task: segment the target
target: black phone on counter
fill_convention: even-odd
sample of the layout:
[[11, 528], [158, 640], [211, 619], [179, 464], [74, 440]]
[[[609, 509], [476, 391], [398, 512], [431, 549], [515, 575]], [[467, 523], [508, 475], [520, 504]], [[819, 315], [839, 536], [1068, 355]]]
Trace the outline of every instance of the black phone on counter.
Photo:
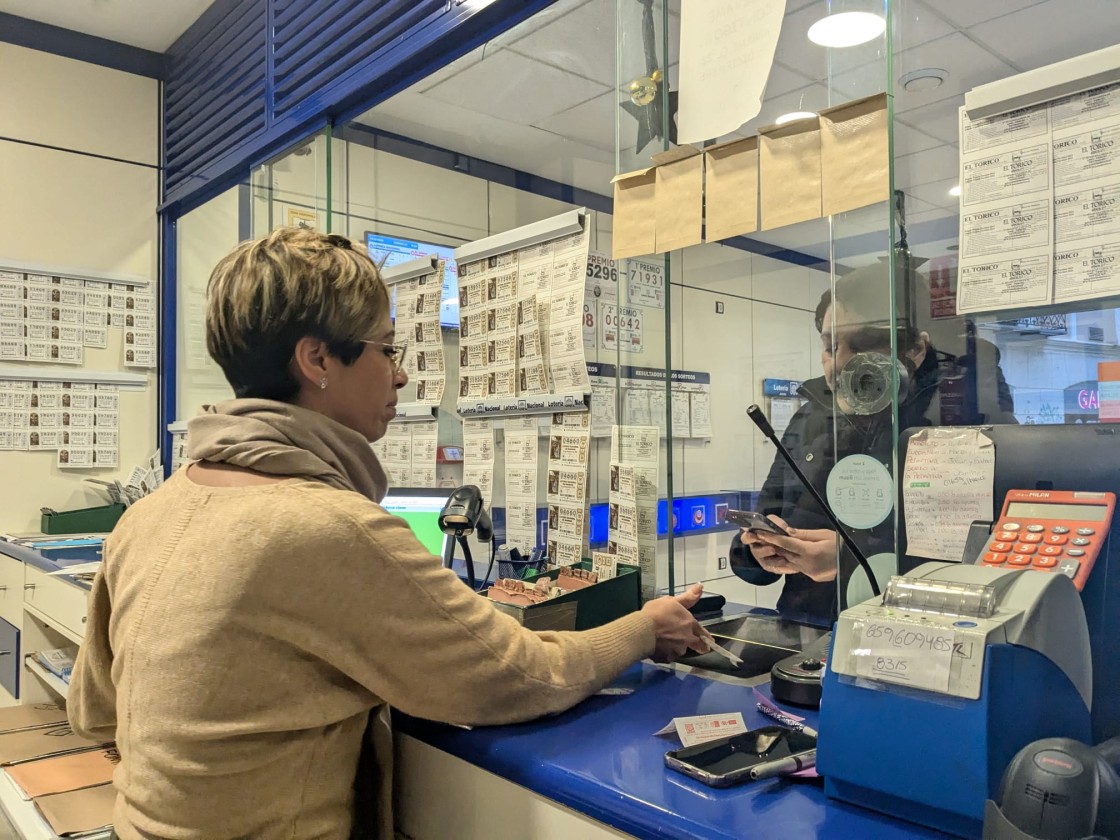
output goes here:
[[752, 511], [743, 511], [728, 509], [726, 516], [727, 521], [746, 529], [764, 531], [785, 536], [789, 535], [788, 531], [765, 515]]
[[766, 726], [752, 731], [667, 752], [664, 757], [666, 766], [712, 787], [724, 788], [751, 780], [751, 770], [784, 759], [814, 755], [818, 739], [804, 733], [778, 726]]

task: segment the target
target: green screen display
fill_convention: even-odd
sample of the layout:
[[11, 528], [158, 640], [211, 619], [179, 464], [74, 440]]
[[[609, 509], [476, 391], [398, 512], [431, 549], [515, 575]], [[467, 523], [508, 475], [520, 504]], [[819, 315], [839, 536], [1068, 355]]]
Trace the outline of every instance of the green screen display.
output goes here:
[[406, 521], [420, 542], [432, 553], [437, 556], [442, 556], [445, 534], [439, 529], [438, 520], [439, 510], [433, 511], [424, 511], [404, 509], [390, 510], [390, 512], [400, 517]]

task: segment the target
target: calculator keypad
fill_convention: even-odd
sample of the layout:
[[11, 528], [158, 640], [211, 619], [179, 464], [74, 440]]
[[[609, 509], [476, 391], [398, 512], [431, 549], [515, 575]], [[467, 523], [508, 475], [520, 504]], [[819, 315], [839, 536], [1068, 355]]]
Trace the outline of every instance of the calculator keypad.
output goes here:
[[1072, 527], [1068, 525], [1021, 522], [998, 522], [982, 559], [984, 565], [1011, 568], [1028, 568], [1059, 573], [1075, 579], [1084, 563], [1089, 561], [1088, 552], [1093, 552], [1094, 539], [1099, 539], [1096, 529], [1089, 527]]

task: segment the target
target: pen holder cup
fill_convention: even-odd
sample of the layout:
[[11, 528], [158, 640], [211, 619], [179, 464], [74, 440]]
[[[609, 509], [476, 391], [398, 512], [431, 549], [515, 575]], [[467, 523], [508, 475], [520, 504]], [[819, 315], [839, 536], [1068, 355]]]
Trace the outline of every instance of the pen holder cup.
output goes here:
[[518, 561], [510, 560], [498, 562], [498, 577], [503, 578], [527, 579], [537, 575], [542, 571], [546, 560], [542, 559], [536, 561], [522, 560]]
[[[496, 608], [511, 615], [526, 627], [537, 630], [583, 630], [601, 626], [641, 608], [640, 569], [636, 566], [618, 564], [615, 577], [582, 589], [576, 590], [538, 604], [523, 606], [494, 602]], [[559, 576], [559, 569], [552, 569], [527, 577], [531, 583], [546, 578], [554, 580]], [[592, 568], [590, 561], [582, 561], [577, 567], [591, 572]]]
[[45, 513], [41, 515], [41, 532], [49, 535], [83, 533], [109, 533], [126, 510], [125, 504], [111, 504], [102, 506], [63, 512]]

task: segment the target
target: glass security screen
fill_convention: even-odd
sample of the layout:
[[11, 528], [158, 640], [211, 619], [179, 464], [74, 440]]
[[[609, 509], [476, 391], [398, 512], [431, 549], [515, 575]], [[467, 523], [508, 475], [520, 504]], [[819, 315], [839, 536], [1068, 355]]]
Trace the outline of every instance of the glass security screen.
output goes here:
[[446, 493], [428, 488], [418, 489], [393, 488], [381, 502], [382, 507], [389, 512], [404, 519], [408, 524], [420, 542], [434, 555], [442, 557], [446, 535], [439, 530], [438, 517], [451, 491]]
[[381, 264], [381, 259], [385, 259], [384, 267], [390, 267], [422, 257], [434, 255], [446, 261], [441, 297], [440, 316], [441, 326], [459, 329], [459, 308], [457, 270], [454, 258], [454, 248], [367, 232], [367, 245], [368, 253], [375, 263]]

